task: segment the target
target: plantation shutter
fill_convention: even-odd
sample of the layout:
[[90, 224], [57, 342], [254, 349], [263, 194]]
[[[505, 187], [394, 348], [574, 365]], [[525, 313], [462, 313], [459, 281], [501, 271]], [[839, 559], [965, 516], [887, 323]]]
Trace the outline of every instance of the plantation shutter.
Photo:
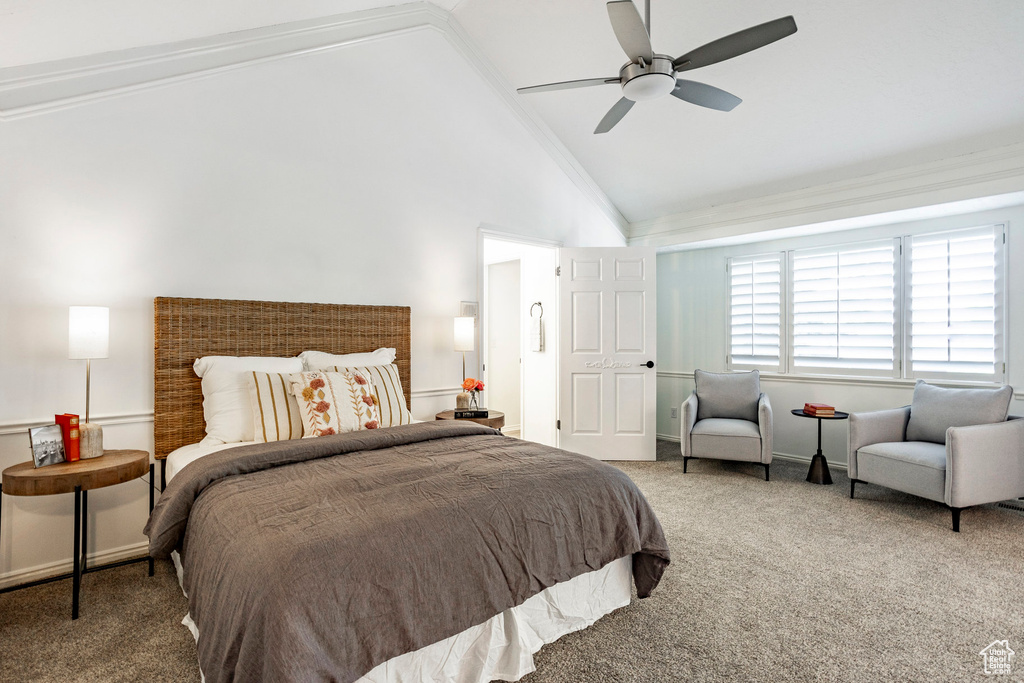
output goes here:
[[730, 299], [730, 367], [736, 365], [778, 370], [780, 366], [781, 347], [782, 273], [782, 253], [729, 259]]
[[846, 374], [879, 374], [896, 375], [896, 271], [897, 239], [791, 252], [792, 302], [792, 358], [795, 371], [814, 372], [832, 372], [839, 370]]
[[977, 228], [909, 237], [909, 351], [911, 376], [948, 376], [966, 379], [1001, 380], [1003, 376], [1001, 326], [1001, 268], [1003, 237], [1003, 225]]

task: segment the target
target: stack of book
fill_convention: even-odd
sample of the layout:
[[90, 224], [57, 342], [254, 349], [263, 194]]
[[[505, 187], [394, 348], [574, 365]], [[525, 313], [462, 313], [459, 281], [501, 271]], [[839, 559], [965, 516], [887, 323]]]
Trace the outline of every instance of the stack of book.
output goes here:
[[835, 407], [826, 404], [818, 403], [805, 403], [803, 413], [817, 417], [835, 417]]
[[472, 419], [485, 418], [489, 417], [489, 411], [485, 408], [480, 409], [456, 409], [453, 416], [457, 419]]

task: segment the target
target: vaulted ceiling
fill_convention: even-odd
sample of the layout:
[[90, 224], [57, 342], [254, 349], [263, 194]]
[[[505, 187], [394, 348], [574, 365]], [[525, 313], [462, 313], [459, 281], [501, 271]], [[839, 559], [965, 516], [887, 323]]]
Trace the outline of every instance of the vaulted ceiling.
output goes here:
[[[723, 88], [745, 100], [730, 113], [702, 109], [670, 97], [638, 103], [619, 125], [606, 135], [593, 135], [594, 126], [621, 95], [617, 85], [525, 95], [522, 101], [548, 126], [631, 222], [870, 174], [1024, 141], [1024, 4], [1017, 0], [914, 0], [825, 3], [808, 0], [684, 0], [652, 0], [652, 36], [655, 51], [675, 56], [726, 34], [785, 15], [793, 15], [800, 29], [795, 35], [732, 60], [687, 73], [687, 77]], [[0, 67], [192, 38], [396, 4], [391, 0], [309, 0], [299, 2], [108, 0], [12, 0], [0, 4]], [[452, 14], [474, 43], [514, 87], [581, 78], [615, 76], [626, 59], [615, 38], [602, 0], [433, 0]]]
[[[721, 36], [785, 15], [794, 15], [799, 29], [795, 35], [726, 62], [687, 72], [684, 77], [714, 85], [743, 98], [743, 103], [729, 114], [701, 108], [670, 97], [638, 103], [611, 133], [593, 135], [594, 126], [622, 94], [616, 85], [523, 95], [631, 222], [929, 161], [1024, 140], [1024, 2], [1005, 0], [966, 3], [954, 0], [862, 0], [852, 3], [787, 0], [740, 1], [651, 0], [651, 36], [655, 51], [677, 56]], [[625, 60], [601, 0], [518, 0], [514, 2], [467, 0], [454, 9], [458, 20], [515, 87], [565, 80], [616, 75]]]

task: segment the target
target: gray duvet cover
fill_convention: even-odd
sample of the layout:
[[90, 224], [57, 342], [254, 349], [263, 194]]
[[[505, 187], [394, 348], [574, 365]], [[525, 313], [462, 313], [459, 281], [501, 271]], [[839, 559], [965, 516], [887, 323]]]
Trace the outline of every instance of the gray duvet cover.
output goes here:
[[584, 456], [502, 436], [492, 429], [466, 422], [443, 421], [309, 439], [239, 447], [208, 455], [182, 469], [163, 492], [146, 528], [152, 556], [164, 557], [177, 548], [181, 554], [190, 613], [199, 628], [198, 657], [206, 681], [354, 681], [381, 662], [454, 635], [526, 600], [546, 588], [631, 554], [638, 596], [649, 596], [669, 562], [669, 551], [659, 522], [634, 483], [618, 469]]

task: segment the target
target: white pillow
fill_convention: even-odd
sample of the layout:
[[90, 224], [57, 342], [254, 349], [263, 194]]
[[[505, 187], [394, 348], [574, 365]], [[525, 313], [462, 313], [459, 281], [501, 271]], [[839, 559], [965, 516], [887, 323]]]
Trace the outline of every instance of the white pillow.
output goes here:
[[396, 348], [380, 348], [370, 353], [338, 354], [333, 354], [317, 351], [306, 351], [298, 355], [302, 360], [307, 371], [313, 371], [336, 367], [361, 367], [383, 365], [390, 365], [396, 359]]
[[194, 370], [202, 379], [203, 404], [207, 435], [203, 442], [229, 443], [254, 440], [254, 424], [247, 382], [250, 372], [281, 373], [290, 374], [302, 371], [302, 360], [297, 358], [207, 356], [196, 360]]

